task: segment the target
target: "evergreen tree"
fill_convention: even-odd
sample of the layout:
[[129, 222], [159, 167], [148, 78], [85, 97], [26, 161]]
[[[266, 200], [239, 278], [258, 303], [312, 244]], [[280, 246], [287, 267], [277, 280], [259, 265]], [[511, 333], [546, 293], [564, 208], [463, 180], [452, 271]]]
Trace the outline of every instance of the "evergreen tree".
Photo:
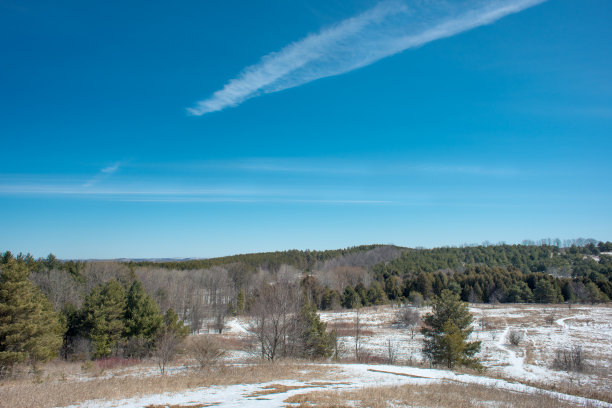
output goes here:
[[326, 332], [327, 324], [321, 321], [314, 304], [305, 303], [302, 308], [298, 317], [298, 326], [300, 330], [298, 341], [301, 343], [301, 349], [304, 357], [313, 358], [325, 358], [330, 357], [333, 351], [335, 341], [334, 334]]
[[0, 372], [11, 369], [14, 364], [27, 361], [34, 365], [38, 362], [43, 362], [55, 357], [62, 343], [63, 328], [60, 322], [58, 314], [54, 312], [51, 304], [41, 291], [28, 279], [29, 271], [25, 264], [12, 259], [7, 258], [0, 271]]
[[236, 313], [239, 315], [243, 313], [245, 309], [245, 296], [244, 289], [241, 288], [237, 296], [236, 309]]
[[469, 312], [467, 304], [461, 301], [458, 295], [448, 290], [443, 290], [441, 296], [435, 299], [433, 306], [432, 313], [427, 314], [424, 319], [425, 327], [421, 330], [425, 337], [423, 353], [435, 363], [443, 364], [450, 368], [456, 365], [462, 365], [480, 368], [480, 364], [474, 356], [480, 349], [480, 341], [468, 342], [467, 339], [472, 331], [471, 325], [473, 317]]
[[507, 292], [507, 296], [506, 301], [512, 303], [528, 303], [533, 302], [533, 294], [528, 285], [524, 282], [519, 282], [509, 287]]
[[124, 336], [128, 338], [133, 337], [137, 337], [142, 338], [145, 342], [150, 343], [154, 340], [155, 336], [160, 328], [162, 323], [163, 317], [160, 313], [157, 305], [150, 295], [147, 294], [139, 281], [134, 281], [129, 290], [127, 296], [125, 315], [125, 323]]
[[596, 284], [592, 282], [588, 282], [585, 287], [588, 292], [591, 303], [595, 303], [608, 302], [610, 299], [598, 288]]
[[359, 295], [351, 285], [348, 285], [345, 289], [342, 298], [341, 305], [345, 308], [351, 309], [357, 307], [361, 306], [361, 299]]
[[367, 292], [368, 302], [373, 305], [380, 305], [384, 304], [387, 300], [384, 290], [379, 282], [373, 282], [373, 283]]
[[189, 327], [184, 325], [184, 322], [178, 318], [178, 316], [172, 308], [169, 308], [164, 315], [160, 333], [171, 332], [177, 335], [181, 339], [186, 337], [189, 333]]
[[89, 333], [89, 337], [92, 341], [94, 349], [93, 357], [97, 358], [109, 356], [116, 350], [119, 341], [124, 330], [124, 319], [126, 300], [125, 291], [122, 285], [117, 281], [113, 279], [102, 285], [96, 286], [85, 300], [83, 309], [86, 328]]
[[560, 290], [557, 286], [546, 279], [540, 279], [536, 284], [533, 292], [534, 294], [535, 301], [539, 303], [558, 303], [564, 301]]

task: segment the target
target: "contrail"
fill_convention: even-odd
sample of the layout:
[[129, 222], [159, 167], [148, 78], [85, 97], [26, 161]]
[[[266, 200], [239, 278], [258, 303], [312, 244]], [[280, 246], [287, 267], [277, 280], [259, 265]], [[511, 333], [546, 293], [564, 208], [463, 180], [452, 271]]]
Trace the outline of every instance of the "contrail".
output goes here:
[[298, 86], [322, 78], [342, 74], [367, 65], [410, 48], [414, 48], [442, 38], [449, 37], [482, 25], [490, 24], [507, 15], [517, 13], [547, 0], [459, 0], [450, 2], [442, 0], [427, 0], [410, 3], [406, 1], [392, 0], [382, 2], [361, 14], [354, 16], [290, 44], [279, 51], [266, 55], [256, 64], [245, 68], [239, 76], [231, 80], [220, 90], [207, 99], [197, 102], [196, 106], [186, 110], [190, 113], [197, 116], [235, 106], [262, 93], [270, 93]]

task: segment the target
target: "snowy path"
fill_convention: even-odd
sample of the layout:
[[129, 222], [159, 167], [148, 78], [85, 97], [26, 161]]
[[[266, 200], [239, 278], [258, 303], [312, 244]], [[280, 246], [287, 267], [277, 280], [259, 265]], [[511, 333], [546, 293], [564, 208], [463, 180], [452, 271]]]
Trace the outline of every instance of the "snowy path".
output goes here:
[[507, 373], [514, 377], [523, 378], [527, 375], [527, 376], [531, 376], [531, 374], [525, 370], [524, 363], [524, 357], [518, 356], [516, 352], [509, 347], [509, 346], [505, 344], [510, 328], [508, 325], [500, 336], [497, 342], [496, 346], [507, 353], [510, 366], [503, 368]]
[[537, 393], [544, 394], [581, 406], [612, 408], [612, 404], [540, 389], [513, 382], [486, 377], [463, 374], [456, 374], [450, 371], [386, 365], [339, 364], [328, 366], [341, 371], [335, 381], [322, 380], [305, 382], [292, 380], [277, 381], [257, 384], [244, 384], [193, 389], [178, 393], [161, 394], [113, 401], [99, 400], [90, 401], [73, 407], [119, 407], [128, 408], [145, 407], [149, 405], [159, 405], [212, 406], [224, 408], [284, 407], [288, 404], [282, 401], [294, 395], [322, 389], [348, 390], [366, 387], [449, 382], [468, 384], [478, 384], [494, 388], [516, 392], [533, 394]]

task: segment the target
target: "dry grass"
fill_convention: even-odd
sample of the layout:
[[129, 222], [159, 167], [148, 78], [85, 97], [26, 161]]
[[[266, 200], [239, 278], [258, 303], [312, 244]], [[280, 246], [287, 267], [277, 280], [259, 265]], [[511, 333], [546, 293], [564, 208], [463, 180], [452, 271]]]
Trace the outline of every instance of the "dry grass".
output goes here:
[[317, 391], [293, 396], [285, 400], [287, 407], [312, 408], [351, 408], [358, 407], [381, 408], [398, 406], [437, 407], [470, 408], [475, 407], [508, 407], [525, 408], [529, 407], [546, 408], [560, 408], [573, 407], [573, 405], [543, 394], [527, 394], [495, 389], [479, 385], [466, 385], [450, 383], [442, 384], [416, 385], [408, 385], [392, 387], [375, 387], [349, 391]]
[[144, 408], [198, 408], [211, 407], [215, 406], [220, 405], [219, 401], [214, 403], [204, 403], [206, 404], [198, 403], [194, 403], [190, 405], [166, 404], [156, 404], [148, 405]]
[[582, 397], [606, 402], [612, 404], [612, 395], [604, 389], [598, 388], [592, 384], [587, 383], [579, 380], [579, 376], [575, 381], [569, 380], [552, 382], [548, 382], [544, 379], [540, 381], [518, 380], [512, 377], [498, 373], [488, 372], [486, 377], [499, 379], [511, 382], [515, 382], [543, 390], [558, 392], [564, 394]]
[[230, 351], [230, 350], [245, 351], [249, 350], [252, 346], [251, 342], [247, 339], [233, 336], [229, 335], [217, 335], [216, 337], [223, 345], [223, 349]]
[[342, 382], [331, 382], [313, 381], [303, 385], [294, 385], [272, 384], [268, 386], [262, 388], [258, 391], [256, 391], [246, 396], [251, 397], [260, 397], [266, 395], [281, 393], [285, 393], [292, 390], [323, 387], [330, 386], [336, 386], [342, 384], [346, 385], [350, 383]]
[[[328, 325], [328, 330], [334, 330], [338, 337], [354, 337], [356, 333], [356, 330], [354, 322], [339, 321], [341, 322], [333, 322]], [[370, 329], [366, 329], [362, 326], [359, 331], [360, 336], [373, 336], [375, 333], [375, 331]]]
[[275, 384], [271, 384], [271, 385], [264, 387], [259, 390], [247, 395], [247, 397], [259, 397], [272, 394], [285, 393], [292, 390], [299, 389], [312, 388], [316, 386], [312, 385], [291, 385]]
[[239, 367], [233, 366], [222, 366], [208, 372], [195, 372], [187, 369], [183, 373], [170, 376], [161, 376], [157, 374], [146, 376], [116, 376], [108, 378], [94, 378], [87, 381], [77, 381], [45, 376], [39, 381], [31, 378], [6, 381], [0, 384], [0, 407], [23, 408], [64, 406], [94, 399], [104, 399], [108, 400], [140, 396], [220, 385], [243, 384], [295, 379], [303, 380], [330, 379], [336, 373], [328, 367], [324, 367], [292, 361], [266, 363]]

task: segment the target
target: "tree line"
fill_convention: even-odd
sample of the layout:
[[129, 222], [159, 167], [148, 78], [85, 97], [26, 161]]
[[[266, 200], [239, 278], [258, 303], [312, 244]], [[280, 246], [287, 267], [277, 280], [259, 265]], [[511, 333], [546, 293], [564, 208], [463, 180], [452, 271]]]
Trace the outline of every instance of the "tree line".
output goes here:
[[[584, 241], [584, 245], [558, 246], [545, 242], [538, 245], [488, 245], [427, 249], [410, 249], [377, 245], [357, 247], [334, 251], [292, 251], [248, 255], [207, 260], [209, 268], [190, 269], [193, 261], [158, 263], [60, 261], [53, 254], [39, 260], [24, 254], [0, 253], [0, 366], [4, 367], [28, 360], [41, 361], [59, 351], [64, 358], [99, 358], [111, 355], [138, 357], [149, 355], [159, 344], [160, 336], [170, 331], [185, 334], [202, 330], [222, 332], [228, 315], [249, 314], [253, 323], [251, 331], [258, 340], [264, 358], [297, 355], [328, 354], [333, 341], [318, 318], [316, 310], [351, 308], [395, 302], [410, 302], [417, 304], [434, 299], [447, 291], [465, 302], [605, 302], [612, 296], [612, 243]], [[45, 339], [35, 344], [26, 340], [38, 337]], [[302, 267], [279, 263], [282, 258]], [[34, 321], [45, 321], [39, 327]]]

